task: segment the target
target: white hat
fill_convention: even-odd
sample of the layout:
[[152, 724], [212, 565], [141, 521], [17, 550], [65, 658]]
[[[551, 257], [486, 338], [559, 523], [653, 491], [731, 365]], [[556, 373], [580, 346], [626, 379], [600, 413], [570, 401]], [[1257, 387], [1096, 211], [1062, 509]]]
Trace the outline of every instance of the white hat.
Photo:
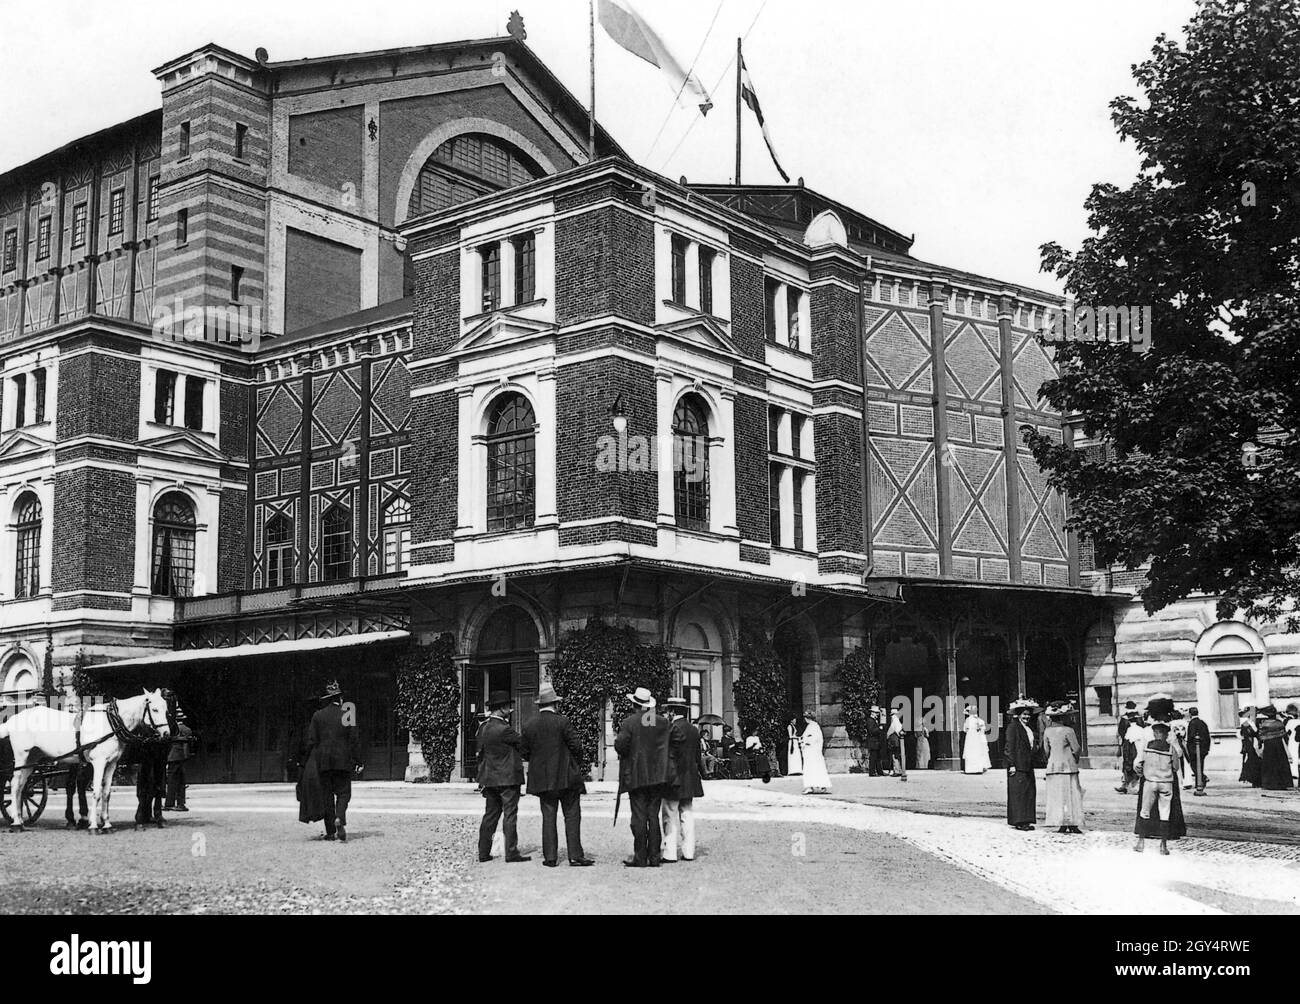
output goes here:
[[657, 705], [655, 700], [648, 688], [641, 687], [636, 689], [635, 693], [626, 695], [629, 700], [636, 705], [643, 708], [653, 708]]

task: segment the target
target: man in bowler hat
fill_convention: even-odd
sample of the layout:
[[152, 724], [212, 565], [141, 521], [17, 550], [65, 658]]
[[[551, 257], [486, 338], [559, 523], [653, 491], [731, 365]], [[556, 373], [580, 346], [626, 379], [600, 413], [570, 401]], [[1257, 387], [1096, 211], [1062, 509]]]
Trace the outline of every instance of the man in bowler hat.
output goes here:
[[655, 711], [656, 701], [647, 688], [638, 688], [634, 694], [627, 695], [636, 709], [622, 721], [615, 742], [615, 749], [620, 758], [620, 791], [629, 792], [632, 830], [634, 838], [634, 856], [623, 863], [628, 867], [660, 867], [662, 851], [661, 811], [665, 788], [670, 776], [670, 721]]
[[517, 817], [521, 786], [524, 782], [523, 762], [520, 754], [521, 738], [508, 722], [512, 701], [509, 692], [495, 691], [489, 695], [489, 715], [479, 730], [477, 736], [478, 781], [485, 799], [485, 811], [480, 827], [478, 853], [480, 863], [492, 860], [491, 845], [498, 821], [502, 822], [505, 845], [505, 859], [507, 863], [527, 862], [532, 858], [519, 854], [517, 834]]
[[523, 728], [520, 749], [522, 758], [528, 761], [527, 793], [539, 797], [542, 814], [542, 843], [544, 866], [558, 866], [558, 843], [557, 812], [563, 808], [569, 866], [584, 867], [595, 863], [584, 854], [581, 839], [581, 796], [586, 793], [582, 767], [584, 763], [582, 749], [570, 722], [557, 708], [560, 700], [551, 684], [546, 683], [541, 686], [537, 699], [539, 714]]
[[340, 685], [335, 681], [329, 684], [320, 699], [323, 705], [314, 715], [309, 726], [307, 745], [307, 757], [315, 751], [324, 804], [325, 840], [347, 841], [347, 811], [350, 800], [353, 774], [361, 772], [363, 764], [355, 721], [350, 718], [345, 722]]
[[688, 719], [689, 704], [682, 696], [675, 695], [665, 703], [665, 709], [671, 717], [670, 736], [670, 780], [665, 789], [663, 804], [663, 842], [662, 860], [666, 863], [674, 863], [678, 860], [679, 842], [682, 861], [694, 861], [696, 852], [693, 800], [703, 796], [700, 732]]

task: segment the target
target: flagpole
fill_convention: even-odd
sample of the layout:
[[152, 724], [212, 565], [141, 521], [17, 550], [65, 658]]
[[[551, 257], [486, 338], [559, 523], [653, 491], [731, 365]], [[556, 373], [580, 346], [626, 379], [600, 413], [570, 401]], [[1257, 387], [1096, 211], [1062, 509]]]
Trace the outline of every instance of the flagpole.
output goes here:
[[737, 38], [737, 45], [736, 110], [736, 158], [735, 183], [738, 187], [741, 183], [742, 167], [742, 104], [743, 56], [742, 47], [743, 39]]
[[596, 76], [595, 27], [595, 0], [590, 0], [589, 6], [590, 48], [590, 109], [588, 147], [589, 161], [594, 161], [596, 157]]

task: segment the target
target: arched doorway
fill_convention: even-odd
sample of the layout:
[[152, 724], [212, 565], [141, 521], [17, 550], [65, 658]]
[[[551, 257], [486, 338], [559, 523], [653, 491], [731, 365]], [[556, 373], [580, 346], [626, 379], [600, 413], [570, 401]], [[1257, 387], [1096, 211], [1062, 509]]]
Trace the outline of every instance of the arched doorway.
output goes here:
[[1018, 682], [1006, 639], [1000, 635], [977, 630], [964, 633], [958, 637], [956, 655], [958, 695], [964, 702], [976, 704], [989, 727], [988, 740], [990, 761], [995, 766], [1001, 766], [1001, 736], [1007, 709], [1017, 696]]
[[[734, 726], [734, 711], [727, 697], [730, 693], [730, 680], [724, 680], [722, 636], [711, 613], [702, 607], [694, 606], [682, 612], [674, 625], [671, 646], [676, 655], [677, 665], [676, 687], [686, 700], [691, 721], [697, 722], [702, 715], [718, 715]], [[721, 739], [721, 726], [702, 726], [700, 730], [712, 739]]]
[[477, 729], [487, 711], [487, 700], [494, 691], [509, 692], [515, 705], [511, 723], [518, 730], [535, 716], [539, 681], [538, 653], [539, 639], [536, 625], [529, 613], [521, 607], [505, 606], [494, 613], [480, 631], [473, 661], [467, 668], [464, 684], [463, 764], [465, 777], [473, 778], [476, 772]]
[[[814, 707], [816, 703], [816, 680], [817, 656], [815, 642], [806, 627], [795, 622], [788, 621], [779, 625], [773, 635], [773, 648], [779, 661], [785, 670], [787, 715], [801, 720], [805, 710]], [[784, 744], [778, 750], [778, 761], [783, 774], [788, 771], [788, 746]]]
[[[906, 699], [904, 720], [912, 728], [924, 718], [926, 698], [944, 696], [947, 688], [947, 671], [934, 635], [916, 624], [894, 624], [877, 630], [875, 634], [874, 663], [880, 685], [880, 704], [887, 708], [892, 707], [897, 699]], [[933, 760], [951, 757], [951, 735], [942, 728], [932, 727], [929, 741]], [[915, 737], [909, 735], [909, 755], [914, 757]], [[909, 707], [911, 711], [910, 723], [906, 712]]]
[[0, 674], [0, 708], [20, 710], [30, 705], [39, 685], [37, 669], [32, 661], [27, 655], [19, 653], [6, 662]]

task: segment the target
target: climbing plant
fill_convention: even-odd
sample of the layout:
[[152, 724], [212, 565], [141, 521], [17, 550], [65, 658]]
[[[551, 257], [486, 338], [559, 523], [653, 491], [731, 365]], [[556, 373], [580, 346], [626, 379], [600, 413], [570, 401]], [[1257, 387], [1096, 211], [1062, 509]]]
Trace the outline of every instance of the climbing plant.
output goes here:
[[591, 619], [583, 628], [569, 632], [561, 642], [550, 670], [552, 683], [563, 701], [562, 710], [569, 719], [582, 746], [585, 763], [581, 766], [585, 773], [598, 760], [603, 731], [603, 715], [607, 702], [612, 706], [614, 723], [634, 711], [626, 696], [640, 686], [648, 688], [660, 704], [668, 697], [673, 684], [673, 668], [662, 646], [642, 644], [634, 628], [627, 625], [611, 625], [599, 619]]
[[762, 619], [757, 615], [742, 615], [740, 627], [740, 660], [739, 675], [733, 684], [733, 694], [740, 727], [745, 736], [756, 731], [766, 751], [775, 751], [786, 739], [785, 724], [788, 716], [785, 667], [777, 655]]
[[455, 641], [449, 633], [440, 636], [429, 646], [410, 645], [396, 661], [396, 711], [401, 727], [408, 729], [419, 746], [428, 771], [428, 781], [439, 783], [449, 781], [454, 768], [457, 736], [461, 717], [461, 690], [454, 663]]
[[841, 717], [848, 736], [855, 746], [855, 758], [861, 765], [862, 751], [866, 747], [868, 722], [871, 716], [871, 710], [877, 703], [879, 695], [879, 685], [875, 672], [873, 660], [867, 649], [859, 647], [851, 651], [837, 667], [835, 679], [840, 689]]

